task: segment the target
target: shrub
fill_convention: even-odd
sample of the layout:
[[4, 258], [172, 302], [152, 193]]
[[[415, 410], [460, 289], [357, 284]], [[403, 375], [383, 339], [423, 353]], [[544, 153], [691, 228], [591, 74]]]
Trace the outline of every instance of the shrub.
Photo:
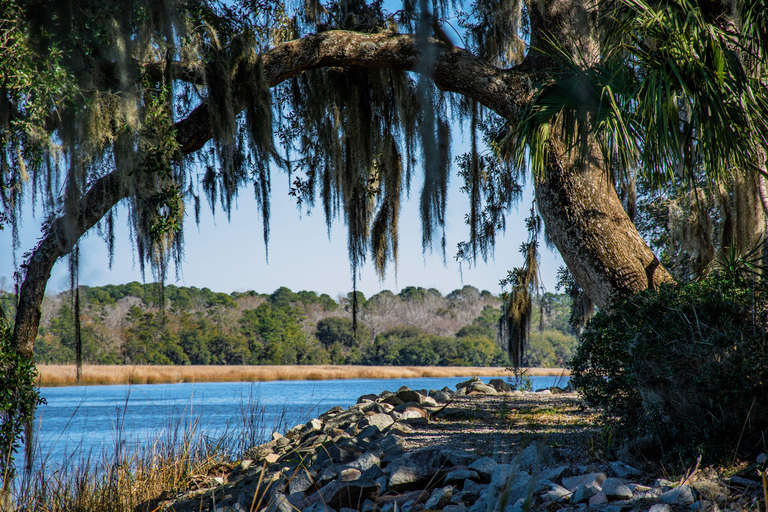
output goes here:
[[764, 451], [768, 430], [768, 343], [766, 335], [766, 306], [757, 292], [715, 278], [701, 282], [678, 286], [666, 285], [655, 291], [646, 291], [613, 305], [610, 314], [601, 312], [591, 320], [581, 338], [581, 343], [570, 365], [574, 385], [581, 390], [588, 406], [602, 408], [604, 421], [611, 424], [616, 438], [652, 457], [671, 462], [689, 462], [691, 457], [700, 454], [709, 462], [723, 461], [730, 457]]
[[0, 484], [3, 488], [0, 492], [0, 497], [7, 492], [9, 487], [13, 481], [15, 473], [14, 458], [25, 439], [24, 426], [33, 419], [35, 408], [43, 402], [35, 386], [37, 372], [33, 361], [16, 352], [12, 343], [11, 330], [0, 309]]

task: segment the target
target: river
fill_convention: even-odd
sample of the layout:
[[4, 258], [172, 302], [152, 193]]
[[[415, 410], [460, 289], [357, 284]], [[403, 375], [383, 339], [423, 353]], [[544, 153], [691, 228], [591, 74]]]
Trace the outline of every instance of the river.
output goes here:
[[[212, 441], [226, 439], [226, 449], [235, 457], [241, 449], [266, 441], [273, 431], [284, 431], [299, 423], [303, 423], [337, 405], [345, 408], [355, 403], [359, 396], [407, 386], [412, 389], [440, 389], [447, 386], [452, 390], [468, 377], [451, 378], [371, 379], [315, 381], [289, 381], [222, 383], [189, 383], [121, 386], [98, 386], [43, 388], [40, 393], [48, 403], [39, 407], [36, 420], [37, 449], [34, 457], [35, 467], [55, 468], [59, 466], [106, 460], [119, 450], [129, 453], [140, 453], [157, 440], [167, 442], [187, 430]], [[534, 389], [567, 385], [568, 377], [531, 377]]]

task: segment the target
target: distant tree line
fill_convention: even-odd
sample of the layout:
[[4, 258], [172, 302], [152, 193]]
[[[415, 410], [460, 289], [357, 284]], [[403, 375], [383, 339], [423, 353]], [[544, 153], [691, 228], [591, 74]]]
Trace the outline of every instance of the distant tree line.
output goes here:
[[[351, 293], [336, 300], [327, 295], [308, 291], [294, 292], [284, 286], [269, 294], [253, 292], [217, 293], [206, 288], [166, 286], [160, 295], [158, 285], [134, 283], [96, 287], [80, 286], [80, 320], [84, 362], [98, 364], [225, 365], [302, 364], [418, 365], [486, 366], [507, 364], [508, 358], [498, 337], [500, 298], [467, 285], [444, 296], [437, 290], [410, 286], [396, 294], [386, 290], [367, 298], [357, 291], [358, 327], [353, 330]], [[538, 299], [526, 364], [530, 366], [562, 366], [570, 360], [577, 343], [568, 324], [570, 302], [566, 295], [545, 294]], [[43, 316], [35, 348], [36, 363], [72, 363], [75, 359], [75, 324], [70, 291], [47, 297], [43, 305]], [[0, 303], [8, 316], [13, 319], [14, 296], [0, 290]]]

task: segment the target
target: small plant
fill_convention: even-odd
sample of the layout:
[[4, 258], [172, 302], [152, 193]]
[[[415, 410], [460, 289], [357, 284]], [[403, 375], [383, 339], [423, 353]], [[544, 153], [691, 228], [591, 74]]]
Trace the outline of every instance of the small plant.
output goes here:
[[533, 382], [528, 369], [521, 368], [507, 367], [504, 371], [512, 372], [513, 376], [508, 379], [508, 383], [513, 390], [517, 390], [529, 392], [533, 390]]

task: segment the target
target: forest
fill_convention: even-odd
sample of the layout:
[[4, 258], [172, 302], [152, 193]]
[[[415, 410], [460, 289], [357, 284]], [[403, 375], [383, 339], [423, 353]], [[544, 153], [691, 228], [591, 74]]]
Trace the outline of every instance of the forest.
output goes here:
[[[337, 299], [310, 291], [294, 292], [284, 286], [267, 295], [251, 291], [220, 294], [207, 288], [164, 286], [164, 308], [160, 307], [159, 285], [135, 283], [80, 288], [80, 332], [83, 362], [95, 364], [261, 365], [334, 364], [446, 366], [505, 366], [509, 360], [498, 332], [501, 298], [467, 285], [444, 296], [437, 290], [410, 286], [395, 294], [386, 289], [368, 298], [357, 291], [357, 328], [353, 329], [351, 293]], [[538, 298], [526, 365], [540, 367], [564, 367], [575, 351], [577, 340], [569, 324], [570, 300], [566, 295], [547, 293]], [[39, 333], [35, 345], [36, 364], [74, 363], [76, 359], [76, 330], [70, 290], [46, 297]], [[2, 309], [13, 313], [13, 294], [2, 292]]]

